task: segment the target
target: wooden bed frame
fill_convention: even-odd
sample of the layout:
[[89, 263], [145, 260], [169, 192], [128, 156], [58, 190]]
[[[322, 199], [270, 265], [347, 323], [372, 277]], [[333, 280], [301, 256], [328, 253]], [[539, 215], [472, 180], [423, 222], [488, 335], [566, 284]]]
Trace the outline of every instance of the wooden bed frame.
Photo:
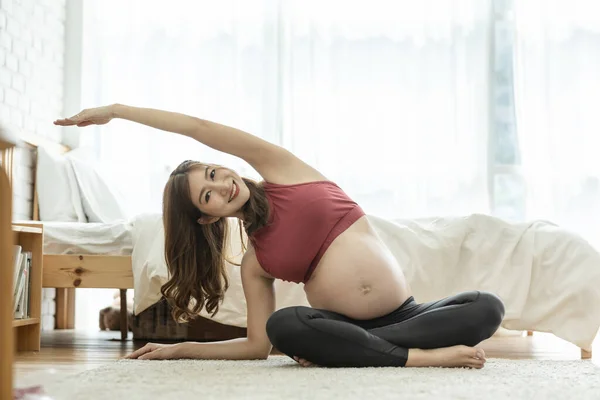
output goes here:
[[[126, 297], [127, 289], [133, 289], [133, 277], [131, 256], [95, 255], [80, 254], [68, 255], [57, 255], [43, 254], [43, 270], [42, 287], [47, 288], [57, 288], [56, 309], [56, 329], [74, 329], [75, 288], [115, 288], [120, 290], [121, 310], [126, 309]], [[26, 144], [33, 150], [40, 146], [57, 150], [61, 153], [67, 153], [70, 149], [66, 146], [50, 142], [43, 138], [35, 136], [28, 136], [23, 138]], [[121, 340], [126, 340], [128, 335], [127, 313], [120, 313]], [[35, 163], [34, 166], [34, 186], [33, 219], [39, 221], [39, 211], [35, 179]], [[581, 349], [581, 359], [588, 359], [592, 358], [592, 352]], [[12, 163], [7, 163], [6, 168], [9, 178], [12, 177]], [[527, 331], [527, 336], [532, 336], [534, 331]], [[11, 154], [7, 158], [12, 159]]]

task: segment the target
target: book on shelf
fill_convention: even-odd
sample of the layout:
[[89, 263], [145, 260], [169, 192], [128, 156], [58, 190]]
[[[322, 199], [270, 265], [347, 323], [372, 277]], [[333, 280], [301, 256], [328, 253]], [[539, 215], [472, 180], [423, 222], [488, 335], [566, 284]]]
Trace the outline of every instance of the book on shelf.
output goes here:
[[21, 246], [16, 245], [14, 251], [14, 262], [13, 266], [15, 271], [13, 282], [13, 310], [14, 318], [18, 319], [27, 318], [29, 317], [29, 302], [31, 278], [31, 265], [32, 253], [27, 251], [22, 250]]
[[21, 265], [22, 251], [22, 247], [19, 245], [14, 245], [13, 248], [14, 248], [13, 255], [13, 292], [17, 286], [17, 281], [19, 274], [19, 266]]

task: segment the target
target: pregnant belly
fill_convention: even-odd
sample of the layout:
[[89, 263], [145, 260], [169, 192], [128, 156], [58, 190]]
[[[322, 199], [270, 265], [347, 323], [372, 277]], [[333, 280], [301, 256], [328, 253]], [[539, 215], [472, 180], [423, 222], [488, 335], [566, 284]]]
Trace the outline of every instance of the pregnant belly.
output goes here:
[[396, 309], [411, 295], [409, 286], [396, 260], [389, 250], [376, 234], [366, 217], [362, 217], [335, 239], [323, 256], [304, 288], [308, 301], [312, 307], [333, 311], [355, 319], [372, 319], [389, 313]]

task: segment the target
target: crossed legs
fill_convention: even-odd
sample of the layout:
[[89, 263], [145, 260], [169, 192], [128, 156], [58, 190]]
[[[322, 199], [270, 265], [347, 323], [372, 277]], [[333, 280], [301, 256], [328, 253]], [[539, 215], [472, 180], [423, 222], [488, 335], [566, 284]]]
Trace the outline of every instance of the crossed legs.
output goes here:
[[321, 366], [336, 367], [417, 366], [462, 366], [483, 367], [484, 351], [472, 347], [491, 336], [499, 326], [504, 315], [504, 303], [496, 296], [487, 292], [472, 291], [463, 293], [434, 302], [417, 304], [412, 297], [399, 308], [388, 315], [371, 320], [354, 320], [334, 312], [306, 307], [289, 307], [275, 312], [267, 322], [267, 333], [272, 343], [278, 350], [291, 357], [299, 357]]

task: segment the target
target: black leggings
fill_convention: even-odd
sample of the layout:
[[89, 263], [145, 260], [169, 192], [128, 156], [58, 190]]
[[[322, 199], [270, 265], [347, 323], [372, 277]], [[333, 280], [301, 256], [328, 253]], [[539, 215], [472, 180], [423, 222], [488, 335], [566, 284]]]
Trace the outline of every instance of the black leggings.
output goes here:
[[411, 297], [396, 310], [385, 316], [370, 320], [355, 320], [334, 312], [304, 307], [289, 307], [276, 311], [267, 322], [267, 333], [273, 346], [290, 357], [297, 356], [324, 367], [355, 367], [406, 366], [409, 348], [430, 349], [461, 345], [473, 346], [488, 338], [497, 330], [504, 316], [504, 305], [496, 295], [487, 292], [469, 291], [434, 302], [419, 304]]

